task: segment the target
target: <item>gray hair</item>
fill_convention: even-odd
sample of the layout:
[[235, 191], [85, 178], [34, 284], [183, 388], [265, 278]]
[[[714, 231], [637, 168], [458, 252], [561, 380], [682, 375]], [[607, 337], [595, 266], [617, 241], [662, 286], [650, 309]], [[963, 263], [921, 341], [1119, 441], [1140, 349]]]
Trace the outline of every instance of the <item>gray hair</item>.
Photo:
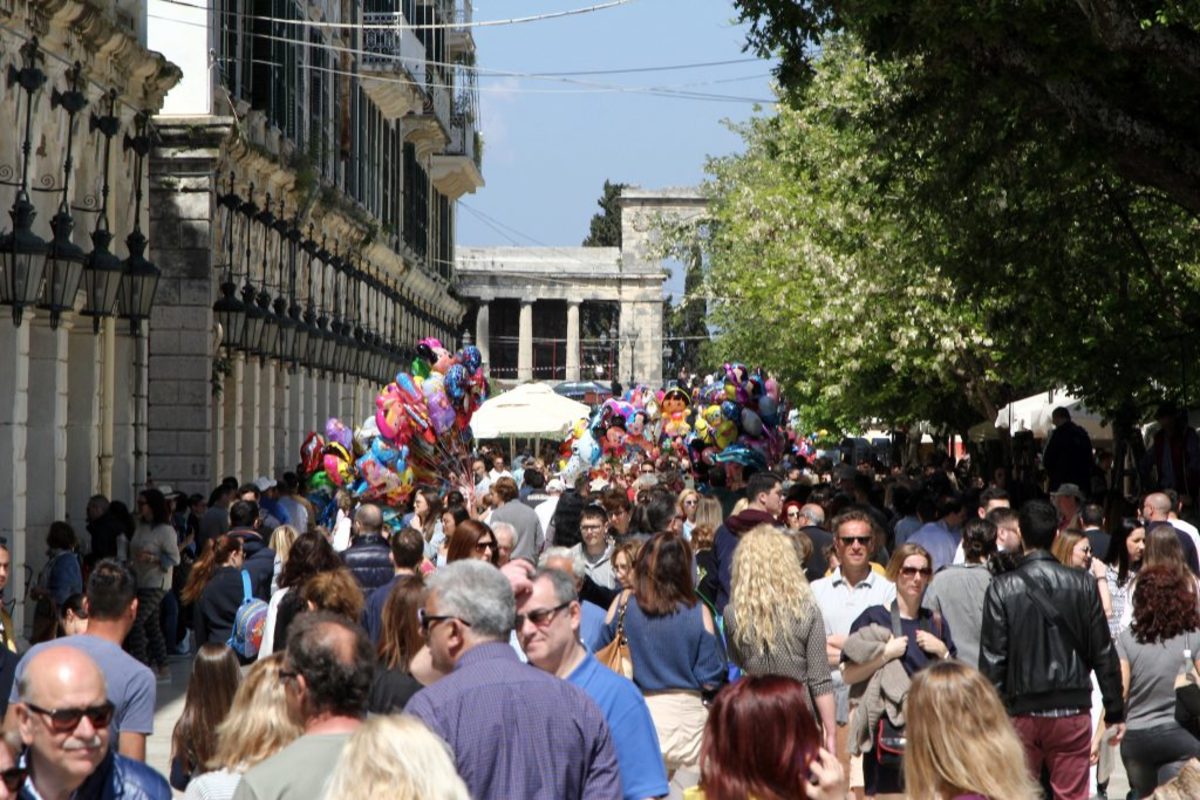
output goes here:
[[545, 568], [539, 568], [533, 577], [534, 581], [544, 578], [551, 582], [557, 602], [561, 604], [573, 602], [579, 599], [574, 580], [570, 576], [561, 570]]
[[470, 624], [471, 631], [478, 636], [500, 640], [507, 640], [512, 631], [516, 612], [515, 600], [509, 580], [495, 566], [472, 558], [456, 561], [438, 569], [428, 581], [428, 591], [437, 593], [438, 611], [442, 614], [455, 616]]
[[498, 538], [502, 531], [506, 531], [512, 544], [516, 544], [517, 534], [514, 526], [507, 522], [498, 521], [491, 524], [493, 534]]
[[586, 575], [586, 561], [581, 549], [577, 550], [573, 548], [559, 547], [549, 547], [542, 553], [538, 561], [539, 568], [545, 569], [550, 559], [559, 558], [569, 560], [572, 565], [572, 570], [576, 579], [583, 579]]
[[813, 503], [803, 504], [800, 510], [800, 515], [808, 520], [810, 525], [815, 526], [820, 526], [824, 524], [825, 520], [825, 516], [823, 508], [818, 504]]

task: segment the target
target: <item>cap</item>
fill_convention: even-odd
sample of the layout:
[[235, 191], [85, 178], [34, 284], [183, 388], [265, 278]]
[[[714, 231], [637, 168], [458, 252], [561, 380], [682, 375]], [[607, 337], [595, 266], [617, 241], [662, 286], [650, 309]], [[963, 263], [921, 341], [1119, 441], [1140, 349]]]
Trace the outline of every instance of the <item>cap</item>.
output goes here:
[[260, 492], [264, 492], [277, 486], [277, 481], [266, 476], [261, 476], [255, 479], [254, 484]]
[[1079, 487], [1075, 484], [1071, 483], [1062, 483], [1056, 491], [1051, 492], [1051, 497], [1064, 496], [1070, 496], [1075, 497], [1080, 503], [1085, 502], [1086, 499]]
[[547, 484], [545, 489], [549, 492], [562, 492], [566, 489], [564, 482], [558, 478], [552, 478]]

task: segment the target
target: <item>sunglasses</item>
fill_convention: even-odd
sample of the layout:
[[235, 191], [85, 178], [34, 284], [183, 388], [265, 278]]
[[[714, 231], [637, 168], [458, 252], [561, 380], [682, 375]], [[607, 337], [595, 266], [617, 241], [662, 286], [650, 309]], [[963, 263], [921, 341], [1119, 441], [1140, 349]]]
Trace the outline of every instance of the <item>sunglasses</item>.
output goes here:
[[88, 718], [94, 728], [99, 729], [107, 728], [113, 718], [115, 708], [112, 702], [107, 701], [99, 705], [84, 708], [48, 709], [29, 703], [25, 703], [26, 707], [31, 711], [44, 716], [48, 719], [51, 729], [57, 733], [67, 733], [75, 730], [84, 716]]
[[516, 614], [514, 628], [519, 631], [527, 620], [539, 628], [546, 626], [551, 622], [556, 613], [568, 607], [571, 601], [567, 601], [553, 608], [545, 609], [538, 609], [522, 614]]
[[800, 515], [799, 511], [792, 510], [787, 513], [787, 518], [792, 519], [799, 519]]
[[903, 566], [900, 571], [901, 575], [911, 578], [920, 575], [925, 578], [932, 576], [932, 569], [928, 567], [917, 567]]
[[0, 780], [2, 780], [9, 793], [17, 793], [25, 783], [28, 776], [29, 771], [28, 767], [15, 767], [17, 766], [0, 771]]
[[845, 537], [839, 537], [839, 541], [845, 545], [849, 546], [855, 544], [860, 544], [864, 546], [869, 546], [873, 540], [873, 536], [847, 536]]
[[489, 540], [487, 541], [483, 541], [477, 542], [474, 548], [476, 552], [482, 553], [488, 550], [496, 551], [497, 547], [497, 543], [493, 540]]
[[456, 620], [466, 627], [472, 627], [469, 622], [454, 615], [435, 615], [427, 614], [424, 608], [418, 608], [417, 613], [419, 625], [423, 633], [427, 634], [432, 626], [438, 621], [451, 620]]

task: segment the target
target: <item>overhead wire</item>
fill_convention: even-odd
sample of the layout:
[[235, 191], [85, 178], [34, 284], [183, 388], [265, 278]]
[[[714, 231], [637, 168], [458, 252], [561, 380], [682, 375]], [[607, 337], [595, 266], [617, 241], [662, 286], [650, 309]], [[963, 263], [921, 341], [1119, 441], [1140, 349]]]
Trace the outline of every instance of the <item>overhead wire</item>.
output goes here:
[[[492, 91], [507, 94], [561, 94], [628, 93], [704, 101], [773, 104], [775, 99], [700, 92], [679, 91], [692, 87], [753, 80], [767, 75], [694, 82], [677, 85], [653, 86], [631, 86], [584, 81], [560, 75], [493, 71], [497, 77], [512, 77], [561, 83], [581, 87], [574, 90], [537, 89], [520, 87], [500, 87], [480, 86], [475, 89], [482, 92]], [[305, 39], [282, 36], [250, 30], [245, 32], [247, 36], [302, 47], [317, 47], [325, 51], [394, 62], [398, 66], [405, 64], [401, 56], [390, 56], [357, 48], [323, 42], [318, 44]], [[460, 88], [447, 83], [428, 83], [420, 84], [402, 77], [382, 77], [355, 72], [309, 64], [304, 68], [336, 75], [370, 79], [374, 81], [416, 86], [420, 88]], [[161, 19], [179, 24], [207, 29], [209, 24], [150, 14], [150, 18]], [[668, 70], [705, 67], [709, 64], [675, 65], [662, 68], [634, 68], [628, 72], [646, 72], [656, 69]], [[471, 69], [455, 63], [421, 60], [421, 64], [458, 69]], [[718, 64], [743, 63], [761, 59], [740, 59], [727, 62], [712, 62]], [[309, 24], [302, 20], [292, 20], [286, 24], [300, 26]]]
[[[626, 5], [634, 0], [611, 0], [607, 2], [583, 7], [512, 18], [492, 20], [464, 20], [445, 23], [426, 23], [414, 24], [384, 23], [328, 22], [312, 20], [301, 21], [257, 15], [246, 15], [262, 21], [285, 23], [301, 22], [312, 27], [335, 30], [346, 29], [406, 30], [438, 30], [472, 28], [483, 28], [530, 23], [581, 15]], [[208, 6], [190, 3], [183, 0], [158, 0], [162, 3], [206, 11], [214, 10]]]

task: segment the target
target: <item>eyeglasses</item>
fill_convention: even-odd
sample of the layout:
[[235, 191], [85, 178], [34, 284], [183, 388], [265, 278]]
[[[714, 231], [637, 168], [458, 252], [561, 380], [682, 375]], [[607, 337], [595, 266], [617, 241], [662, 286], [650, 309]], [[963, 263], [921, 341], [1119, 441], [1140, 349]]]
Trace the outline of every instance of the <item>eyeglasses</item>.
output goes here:
[[112, 702], [107, 701], [99, 705], [84, 708], [46, 709], [28, 702], [24, 703], [29, 710], [47, 717], [51, 728], [58, 733], [67, 733], [75, 730], [84, 716], [88, 718], [92, 725], [97, 729], [107, 728], [113, 717], [115, 708]]
[[932, 575], [932, 569], [928, 567], [917, 567], [903, 566], [900, 571], [901, 575], [905, 577], [911, 578], [919, 575], [927, 578]]
[[799, 511], [794, 510], [787, 512], [787, 518], [792, 519], [799, 519], [800, 515]]
[[846, 536], [844, 537], [839, 537], [839, 541], [845, 545], [850, 546], [856, 544], [860, 544], [864, 546], [869, 546], [873, 540], [873, 536]]
[[605, 525], [599, 524], [601, 525], [581, 525], [580, 530], [584, 532], [599, 532], [605, 529]]
[[544, 627], [552, 621], [556, 613], [568, 607], [571, 601], [567, 601], [553, 608], [547, 609], [536, 609], [523, 614], [517, 614], [515, 618], [514, 628], [519, 631], [527, 620], [539, 628]]
[[11, 793], [18, 792], [27, 780], [29, 771], [28, 767], [23, 767], [15, 766], [10, 768], [0, 771], [0, 780], [2, 780], [7, 790]]
[[427, 634], [432, 626], [437, 622], [447, 620], [456, 620], [466, 627], [471, 627], [471, 623], [461, 618], [454, 615], [433, 615], [426, 613], [425, 608], [418, 608], [417, 613], [419, 625], [423, 633]]
[[496, 551], [497, 547], [497, 543], [493, 540], [489, 540], [487, 541], [483, 541], [477, 542], [474, 548], [476, 552], [482, 553], [488, 550]]

